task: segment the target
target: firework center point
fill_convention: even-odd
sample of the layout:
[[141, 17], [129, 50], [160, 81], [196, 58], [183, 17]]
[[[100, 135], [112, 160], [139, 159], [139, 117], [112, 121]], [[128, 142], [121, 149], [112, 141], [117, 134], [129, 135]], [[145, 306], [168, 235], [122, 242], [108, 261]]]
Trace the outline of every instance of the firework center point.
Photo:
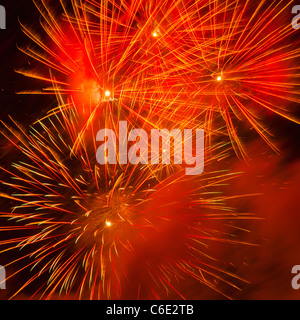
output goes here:
[[167, 129], [151, 129], [149, 136], [146, 130], [142, 129], [132, 129], [129, 133], [127, 121], [120, 121], [117, 134], [113, 129], [101, 129], [96, 136], [96, 141], [102, 143], [97, 150], [96, 155], [97, 161], [100, 165], [111, 164], [120, 164], [125, 165], [129, 163], [136, 165], [140, 164], [145, 165], [149, 164], [154, 165], [160, 164], [167, 165], [186, 165], [185, 172], [186, 175], [199, 175], [203, 172], [204, 166], [204, 129], [198, 129], [194, 130], [190, 129], [179, 130], [181, 129], [173, 129], [170, 131]]
[[109, 221], [106, 221], [106, 225], [107, 227], [111, 227], [112, 225], [113, 224]]

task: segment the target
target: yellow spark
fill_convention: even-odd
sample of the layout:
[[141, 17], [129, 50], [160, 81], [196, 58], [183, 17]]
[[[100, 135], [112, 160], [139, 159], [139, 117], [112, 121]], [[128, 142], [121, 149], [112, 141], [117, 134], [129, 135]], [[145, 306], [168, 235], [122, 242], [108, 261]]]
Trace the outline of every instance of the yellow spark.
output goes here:
[[107, 227], [111, 227], [112, 225], [113, 224], [109, 221], [106, 221], [106, 225]]
[[157, 30], [152, 33], [153, 37], [158, 37], [158, 32], [160, 31]]

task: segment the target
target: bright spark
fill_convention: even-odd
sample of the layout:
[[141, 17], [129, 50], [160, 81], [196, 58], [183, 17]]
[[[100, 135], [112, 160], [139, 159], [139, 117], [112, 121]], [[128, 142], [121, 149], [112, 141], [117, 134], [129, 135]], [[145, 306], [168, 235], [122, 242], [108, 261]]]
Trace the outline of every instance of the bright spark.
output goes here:
[[106, 221], [106, 225], [107, 227], [111, 227], [112, 223], [110, 221]]

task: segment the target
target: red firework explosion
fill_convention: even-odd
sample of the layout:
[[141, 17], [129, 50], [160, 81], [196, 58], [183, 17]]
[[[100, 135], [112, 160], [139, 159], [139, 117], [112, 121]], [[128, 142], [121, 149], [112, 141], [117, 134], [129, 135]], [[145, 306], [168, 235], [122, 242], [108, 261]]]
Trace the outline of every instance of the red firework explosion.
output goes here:
[[[84, 299], [113, 299], [186, 298], [183, 282], [199, 283], [227, 297], [232, 296], [232, 288], [238, 289], [248, 281], [231, 271], [230, 260], [222, 261], [219, 254], [224, 245], [249, 245], [248, 241], [238, 238], [240, 232], [247, 231], [242, 222], [253, 217], [249, 214], [237, 213], [225, 204], [236, 195], [224, 196], [219, 190], [235, 176], [220, 170], [218, 166], [231, 150], [244, 158], [247, 153], [243, 137], [251, 130], [257, 132], [273, 149], [278, 150], [270, 139], [269, 121], [275, 114], [298, 123], [292, 109], [293, 105], [299, 102], [299, 66], [297, 62], [300, 52], [294, 43], [289, 42], [294, 31], [283, 17], [283, 12], [293, 2], [273, 1], [271, 5], [264, 0], [256, 5], [247, 0], [173, 1], [118, 1], [70, 0], [69, 3], [34, 1], [41, 15], [41, 30], [39, 34], [21, 23], [22, 30], [33, 42], [21, 50], [30, 58], [31, 70], [18, 70], [21, 74], [39, 80], [40, 89], [20, 92], [24, 94], [54, 94], [58, 104], [46, 114], [37, 114], [37, 122], [30, 128], [24, 128], [15, 122], [13, 128], [5, 124], [2, 133], [10, 144], [16, 146], [21, 153], [19, 161], [13, 163], [12, 167], [1, 170], [13, 179], [4, 178], [0, 181], [11, 191], [0, 194], [12, 205], [12, 210], [1, 214], [2, 218], [9, 219], [0, 229], [5, 238], [0, 242], [3, 252], [19, 252], [6, 266], [23, 265], [9, 279], [25, 273], [25, 280], [12, 296], [16, 297], [24, 290], [29, 290], [33, 298], [73, 297]], [[126, 120], [131, 128], [156, 129], [206, 129], [206, 156], [205, 173], [200, 177], [185, 177], [182, 165], [100, 165], [96, 163], [96, 132], [102, 128], [116, 129], [119, 120]]]

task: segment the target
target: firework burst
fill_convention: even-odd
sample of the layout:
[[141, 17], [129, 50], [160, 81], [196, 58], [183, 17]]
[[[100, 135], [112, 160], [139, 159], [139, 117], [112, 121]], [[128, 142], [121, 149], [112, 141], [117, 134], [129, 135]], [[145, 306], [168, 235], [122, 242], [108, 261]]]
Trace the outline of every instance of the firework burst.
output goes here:
[[[280, 0], [272, 1], [271, 5], [264, 0], [256, 7], [249, 0], [171, 1], [114, 1], [73, 0], [69, 2], [59, 1], [53, 7], [43, 1], [34, 1], [41, 15], [41, 32], [37, 33], [21, 23], [22, 31], [32, 40], [32, 45], [20, 48], [30, 59], [30, 70], [17, 70], [24, 76], [39, 80], [42, 88], [20, 92], [24, 94], [53, 94], [58, 104], [46, 114], [39, 114], [29, 131], [13, 121], [13, 126], [4, 125], [2, 133], [9, 143], [19, 149], [20, 161], [13, 163], [12, 168], [2, 167], [2, 172], [11, 177], [0, 179], [6, 191], [1, 194], [11, 205], [12, 209], [0, 214], [2, 218], [9, 219], [0, 229], [2, 235], [1, 252], [17, 254], [6, 266], [23, 265], [8, 280], [24, 272], [25, 280], [13, 297], [30, 288], [31, 297], [50, 299], [58, 295], [65, 298], [98, 299], [186, 298], [182, 283], [189, 280], [229, 297], [232, 288], [238, 289], [246, 281], [226, 267], [230, 261], [220, 261], [219, 252], [221, 245], [250, 245], [236, 236], [244, 230], [241, 221], [253, 217], [248, 214], [236, 213], [226, 205], [227, 198], [219, 190], [235, 176], [215, 168], [232, 148], [238, 156], [246, 157], [247, 152], [240, 135], [246, 135], [248, 129], [257, 132], [273, 149], [278, 150], [270, 139], [269, 120], [274, 114], [298, 123], [292, 109], [293, 104], [300, 102], [298, 90], [299, 68], [296, 61], [300, 53], [298, 48], [288, 41], [294, 31], [284, 19], [283, 13], [290, 4]], [[189, 177], [184, 175], [184, 168], [179, 164], [100, 165], [96, 161], [97, 143], [95, 139], [97, 131], [104, 128], [115, 130], [119, 122], [126, 120], [129, 129], [140, 128], [147, 132], [153, 129], [204, 129], [206, 133], [205, 172], [201, 176]]]
[[[27, 270], [30, 274], [13, 296], [35, 283], [40, 284], [31, 297], [50, 298], [58, 294], [67, 298], [71, 296], [83, 299], [151, 298], [184, 297], [180, 290], [181, 282], [191, 278], [226, 296], [226, 287], [237, 288], [244, 280], [224, 268], [223, 263], [216, 260], [212, 243], [246, 245], [247, 243], [237, 239], [235, 233], [241, 220], [250, 218], [249, 214], [237, 214], [225, 205], [226, 197], [215, 190], [237, 175], [216, 171], [195, 179], [187, 178], [179, 167], [173, 168], [173, 174], [161, 173], [162, 167], [111, 165], [99, 166], [91, 154], [95, 150], [83, 144], [81, 157], [73, 155], [61, 129], [57, 129], [52, 120], [50, 127], [41, 122], [27, 134], [18, 124], [14, 122], [15, 129], [6, 125], [5, 137], [21, 151], [25, 159], [13, 165], [12, 169], [1, 168], [12, 177], [11, 181], [2, 181], [5, 187], [13, 192], [1, 195], [14, 204], [11, 212], [0, 214], [4, 218], [9, 218], [10, 223], [1, 227], [2, 238], [7, 238], [1, 241], [2, 252], [14, 251], [17, 257], [6, 265], [20, 264], [24, 266], [10, 277], [15, 277], [17, 273]], [[221, 159], [225, 155], [216, 148], [215, 159]], [[37, 280], [43, 277], [44, 284]]]
[[[51, 93], [67, 96], [60, 108], [76, 108], [85, 123], [91, 121], [96, 110], [103, 110], [107, 101], [119, 100], [122, 107], [130, 105], [136, 113], [153, 113], [168, 120], [173, 117], [178, 122], [198, 121], [200, 126], [205, 126], [209, 142], [214, 141], [209, 134], [225, 120], [226, 132], [237, 154], [245, 157], [247, 153], [239, 136], [244, 134], [250, 129], [254, 129], [273, 149], [277, 150], [270, 137], [272, 133], [268, 128], [268, 119], [273, 113], [298, 123], [292, 111], [293, 104], [299, 103], [298, 85], [299, 67], [296, 61], [299, 56], [299, 48], [290, 40], [294, 31], [283, 15], [292, 2], [274, 1], [270, 4], [261, 0], [259, 6], [255, 6], [248, 1], [170, 1], [162, 0], [149, 2], [113, 1], [71, 1], [71, 11], [61, 4], [62, 16], [55, 15], [47, 4], [36, 2], [42, 17], [42, 26], [46, 36], [45, 40], [23, 25], [23, 30], [37, 46], [20, 49], [37, 61], [40, 72], [20, 70], [22, 74], [48, 82], [50, 86], [39, 92], [45, 94]], [[27, 91], [22, 93], [39, 93]], [[56, 109], [49, 113], [60, 111]]]

